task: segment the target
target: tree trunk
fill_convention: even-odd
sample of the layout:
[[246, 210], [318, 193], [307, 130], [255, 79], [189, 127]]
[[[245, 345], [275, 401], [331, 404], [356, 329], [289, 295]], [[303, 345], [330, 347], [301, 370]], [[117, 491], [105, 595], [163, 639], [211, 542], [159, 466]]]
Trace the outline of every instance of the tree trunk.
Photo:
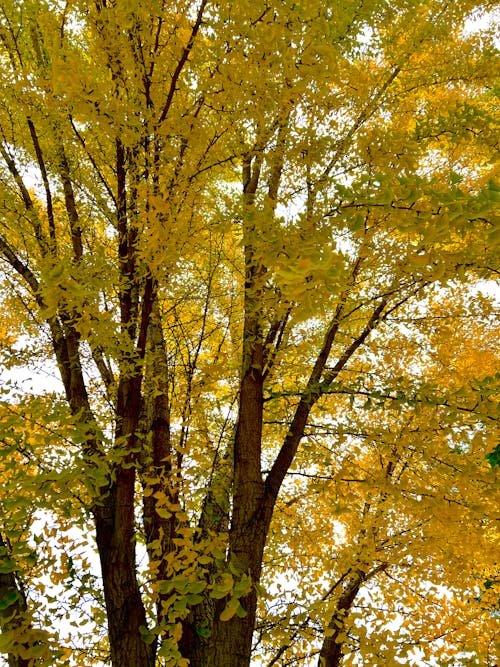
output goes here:
[[245, 611], [245, 616], [241, 618], [235, 615], [227, 621], [221, 621], [220, 616], [228, 599], [219, 600], [216, 608], [213, 638], [209, 661], [200, 667], [208, 667], [214, 665], [218, 667], [249, 667], [251, 658], [252, 640], [255, 624], [257, 601], [257, 593], [255, 585], [259, 583], [261, 572], [263, 555], [268, 529], [268, 522], [260, 511], [251, 523], [242, 529], [233, 533], [231, 553], [235, 555], [244, 573], [249, 573], [252, 579], [253, 586], [249, 594], [240, 599], [240, 603]]
[[53, 344], [71, 412], [88, 428], [88, 437], [84, 451], [89, 467], [101, 466], [110, 481], [99, 489], [92, 511], [94, 518], [97, 546], [101, 564], [111, 657], [113, 667], [154, 667], [154, 649], [144, 642], [139, 628], [146, 627], [146, 615], [137, 580], [134, 535], [134, 520], [135, 467], [133, 457], [136, 428], [140, 412], [140, 398], [141, 376], [123, 379], [118, 386], [117, 423], [116, 442], [127, 441], [122, 460], [110, 471], [97, 443], [95, 421], [90, 406], [80, 360], [78, 335], [67, 322], [60, 328], [56, 322], [51, 322]]
[[118, 469], [116, 480], [103, 504], [94, 508], [97, 544], [100, 558], [108, 623], [108, 633], [113, 667], [154, 667], [155, 658], [153, 648], [145, 643], [139, 628], [146, 627], [146, 616], [136, 576], [135, 546], [133, 539], [133, 490], [135, 479], [134, 469]]
[[[190, 659], [190, 667], [246, 667], [250, 666], [253, 631], [255, 624], [257, 601], [257, 593], [255, 585], [259, 583], [261, 572], [263, 554], [272, 510], [267, 507], [263, 498], [260, 503], [261, 508], [249, 524], [237, 531], [232, 529], [230, 539], [230, 554], [236, 557], [235, 561], [241, 568], [242, 573], [251, 575], [253, 586], [249, 594], [239, 599], [246, 615], [242, 618], [236, 615], [226, 621], [221, 621], [220, 616], [230, 597], [215, 601], [209, 600], [207, 605], [199, 605], [196, 616], [199, 626], [204, 620], [211, 629], [210, 637], [204, 641], [194, 635], [183, 637], [183, 656]], [[194, 643], [189, 647], [190, 640]]]
[[[263, 397], [263, 347], [258, 334], [258, 318], [253, 311], [246, 319], [244, 336], [248, 346], [244, 352], [243, 369], [240, 390], [239, 411], [234, 444], [233, 487], [233, 502], [229, 541], [228, 558], [242, 573], [251, 577], [253, 584], [258, 584], [261, 575], [262, 559], [269, 524], [264, 519], [265, 486], [262, 478], [261, 463]], [[213, 624], [209, 647], [203, 658], [205, 662], [192, 662], [190, 667], [244, 667], [250, 664], [252, 640], [256, 613], [257, 595], [254, 585], [249, 594], [239, 600], [246, 613], [243, 619], [236, 615], [226, 621], [221, 621], [220, 616], [229, 598], [220, 599], [215, 605]]]
[[262, 346], [256, 343], [241, 384], [239, 417], [235, 436], [234, 487], [232, 519], [229, 536], [229, 558], [242, 573], [251, 577], [253, 586], [251, 591], [239, 601], [246, 613], [242, 619], [237, 615], [226, 621], [221, 621], [220, 617], [228, 598], [217, 601], [209, 661], [200, 667], [216, 666], [221, 667], [246, 667], [250, 664], [253, 632], [255, 624], [257, 601], [256, 585], [260, 582], [263, 554], [275, 499], [266, 494], [260, 466], [262, 427]]
[[[232, 485], [232, 473], [233, 445], [232, 440], [221, 457], [217, 452], [213, 465], [211, 483], [206, 493], [199, 523], [200, 535], [200, 540], [208, 539], [211, 534], [229, 533], [230, 490]], [[212, 634], [215, 622], [216, 613], [220, 613], [216, 600], [210, 597], [209, 592], [205, 591], [204, 600], [192, 609], [183, 624], [183, 632], [179, 647], [182, 656], [188, 659], [190, 667], [203, 667], [210, 664], [211, 648], [213, 640]], [[211, 563], [206, 566], [210, 576], [216, 576], [216, 563]]]
[[[21, 587], [18, 582], [14, 571], [0, 573], [0, 602], [5, 603], [12, 599], [12, 602], [5, 608], [0, 609], [0, 628], [3, 633], [15, 633], [20, 641], [18, 647], [22, 650], [29, 651], [31, 646], [28, 639], [22, 644], [23, 635], [26, 636], [29, 623], [24, 618], [26, 614], [27, 610], [26, 600]], [[30, 660], [21, 657], [13, 648], [13, 652], [8, 654], [7, 659], [9, 667], [30, 667]], [[2, 537], [0, 536], [1, 561], [4, 555], [9, 558], [7, 546]]]

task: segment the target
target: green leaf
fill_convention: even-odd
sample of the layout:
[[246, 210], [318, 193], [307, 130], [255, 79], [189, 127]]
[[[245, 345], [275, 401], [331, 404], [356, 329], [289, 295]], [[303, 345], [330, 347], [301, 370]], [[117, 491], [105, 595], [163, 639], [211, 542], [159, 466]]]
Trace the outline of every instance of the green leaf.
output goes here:
[[492, 468], [500, 466], [500, 442], [491, 453], [486, 454], [486, 458], [490, 464]]
[[5, 574], [13, 572], [15, 572], [18, 568], [16, 561], [11, 558], [5, 558], [0, 561], [0, 574]]
[[209, 637], [210, 637], [211, 634], [207, 624], [203, 624], [205, 625], [196, 626], [195, 628], [195, 632], [201, 637], [205, 639]]
[[213, 587], [210, 593], [210, 596], [215, 599], [220, 599], [226, 596], [232, 590], [234, 585], [234, 581], [233, 576], [229, 573], [222, 573], [216, 583], [213, 584]]
[[18, 600], [20, 599], [20, 595], [18, 591], [12, 590], [0, 601], [0, 609], [2, 610], [7, 608], [12, 605]]
[[241, 578], [234, 587], [233, 595], [237, 597], [241, 598], [249, 593], [252, 587], [252, 580], [250, 576], [243, 574]]

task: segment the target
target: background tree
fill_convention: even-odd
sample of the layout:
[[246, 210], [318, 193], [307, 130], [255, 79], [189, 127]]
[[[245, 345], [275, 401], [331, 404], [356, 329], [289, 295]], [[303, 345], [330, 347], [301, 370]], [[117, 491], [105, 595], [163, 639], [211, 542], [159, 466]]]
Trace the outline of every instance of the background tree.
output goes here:
[[[29, 429], [19, 417], [2, 439], [7, 453], [32, 431], [41, 432], [33, 470], [40, 492], [35, 515], [41, 530], [27, 526], [26, 540], [45, 562], [54, 586], [67, 586], [67, 603], [46, 592], [47, 614], [35, 621], [40, 627], [65, 604], [76, 631], [59, 643], [80, 664], [244, 667], [251, 658], [336, 665], [365, 659], [383, 664], [408, 655], [414, 642], [426, 642], [436, 658], [461, 654], [484, 665], [497, 661], [483, 583], [495, 581], [497, 540], [492, 497], [495, 469], [486, 457], [498, 442], [498, 358], [487, 342], [496, 315], [492, 282], [498, 277], [498, 220], [494, 219], [496, 138], [491, 76], [497, 56], [491, 29], [469, 29], [490, 7], [476, 2], [368, 3], [280, 2], [274, 7], [244, 0], [233, 3], [98, 0], [94, 2], [3, 2], [0, 33], [6, 94], [0, 106], [3, 302], [19, 339], [3, 348], [6, 366], [56, 363], [63, 389], [24, 400], [33, 414]], [[6, 595], [3, 604], [21, 618], [44, 593], [38, 571], [25, 572], [14, 553], [9, 586], [26, 586], [24, 597]], [[21, 649], [5, 640], [9, 660], [44, 660], [51, 641], [37, 637]], [[474, 317], [470, 335], [482, 339], [483, 347], [466, 347], [473, 371], [465, 374], [456, 330]], [[92, 526], [103, 580], [97, 589], [84, 538]], [[15, 480], [23, 498], [33, 498], [29, 469]], [[438, 615], [421, 602], [435, 589], [435, 608], [454, 607]], [[294, 592], [280, 588], [285, 577], [295, 582], [308, 571]], [[82, 643], [87, 617], [94, 641]], [[484, 642], [472, 646], [470, 638], [480, 627]], [[400, 624], [399, 636], [386, 624], [389, 618]], [[7, 392], [4, 409], [17, 403]], [[465, 548], [463, 531], [475, 539]], [[105, 618], [107, 638], [98, 634]]]
[[[477, 405], [477, 391], [470, 391], [470, 380], [495, 374], [498, 360], [493, 353], [496, 325], [478, 334], [475, 320], [463, 312], [461, 339], [468, 341], [461, 349], [449, 347], [453, 333], [441, 338], [442, 329], [448, 329], [447, 304], [440, 293], [439, 314], [433, 325], [440, 330], [439, 341], [446, 340], [446, 349], [434, 350], [436, 360], [446, 355], [446, 376], [439, 367], [432, 389], [435, 393], [441, 376], [454, 390], [410, 400], [370, 392], [370, 402], [360, 403], [357, 415], [342, 423], [347, 404], [339, 395], [317, 422], [311, 422], [306, 437], [323, 451], [312, 466], [307, 446], [281, 496], [283, 518], [274, 518], [282, 552], [268, 551], [264, 578], [270, 589], [278, 579], [282, 594], [264, 602], [257, 647], [265, 649], [267, 664], [308, 664], [312, 644], [327, 633], [319, 654], [327, 665], [357, 664], [360, 657], [368, 664], [408, 664], [416, 647], [426, 662], [453, 660], [459, 655], [476, 654], [477, 665], [491, 662], [498, 619], [490, 615], [491, 609], [470, 603], [478, 594], [481, 580], [495, 561], [494, 518], [496, 489], [495, 474], [484, 458], [484, 451], [492, 448], [496, 434], [488, 425], [495, 405]], [[399, 376], [407, 385], [429, 380], [435, 365], [409, 369], [403, 355], [396, 355], [389, 340], [387, 352], [378, 351], [385, 356], [385, 372]], [[474, 415], [462, 404], [462, 418], [450, 405], [452, 396], [468, 394]], [[287, 528], [291, 512], [302, 518], [293, 529]], [[284, 625], [288, 626], [287, 640], [276, 646]], [[455, 349], [455, 361], [449, 364], [449, 349]], [[464, 562], [475, 564], [465, 571]], [[485, 422], [477, 421], [481, 411]]]

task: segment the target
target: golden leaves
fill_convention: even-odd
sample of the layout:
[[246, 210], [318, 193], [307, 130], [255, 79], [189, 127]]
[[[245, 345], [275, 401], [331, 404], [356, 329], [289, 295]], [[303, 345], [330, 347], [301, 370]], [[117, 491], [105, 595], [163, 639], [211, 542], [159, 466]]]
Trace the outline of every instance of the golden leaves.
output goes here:
[[[361, 662], [392, 664], [408, 658], [410, 636], [431, 646], [438, 631], [451, 635], [442, 645], [470, 648], [473, 631], [491, 632], [487, 614], [475, 601], [479, 577], [495, 578], [494, 469], [485, 458], [499, 439], [495, 296], [478, 297], [478, 281], [497, 275], [498, 233], [493, 211], [499, 196], [494, 176], [494, 125], [486, 66], [494, 60], [457, 30], [474, 3], [424, 3], [417, 12], [408, 4], [286, 2], [271, 8], [249, 0], [209, 6], [192, 49], [193, 3], [70, 3], [65, 10], [32, 2], [38, 22], [36, 40], [31, 38], [19, 12], [8, 6], [2, 20], [2, 68], [8, 87], [0, 112], [5, 161], [0, 176], [4, 264], [19, 296], [4, 303], [12, 312], [16, 341], [4, 323], [0, 339], [21, 346], [27, 333], [38, 346], [51, 335], [74, 413], [71, 419], [53, 400], [29, 403], [37, 416], [22, 433], [20, 413], [3, 424], [5, 455], [1, 472], [11, 493], [4, 513], [11, 539], [27, 540], [15, 528], [33, 507], [55, 518], [42, 532], [52, 549], [36, 543], [36, 553], [46, 554], [53, 585], [69, 591], [72, 610], [94, 591], [89, 564], [66, 525], [88, 531], [80, 502], [111, 531], [104, 550], [121, 542], [113, 531], [129, 515], [125, 545], [136, 539], [147, 554], [134, 575], [133, 551], [127, 572], [152, 626], [139, 631], [148, 645], [159, 639], [159, 658], [167, 664], [182, 664], [183, 627], [202, 609], [206, 623], [194, 626], [208, 642], [218, 618], [230, 629], [253, 617], [253, 593], [260, 595], [259, 644], [255, 658], [305, 662], [327, 636], [358, 649]], [[254, 379], [264, 384], [251, 399], [263, 411], [251, 433], [261, 433], [252, 481], [242, 469], [233, 480], [235, 428], [240, 416], [242, 353], [255, 352]], [[264, 479], [288, 455], [292, 430], [311, 406], [297, 435], [298, 450], [285, 475], [268, 536], [264, 524], [270, 495]], [[265, 540], [264, 593], [247, 565], [260, 572], [256, 550]], [[38, 588], [54, 618], [65, 618], [43, 582]], [[89, 632], [105, 624], [99, 593]], [[28, 571], [29, 552], [3, 565]], [[229, 555], [238, 541], [246, 567], [239, 567]], [[96, 433], [96, 452], [88, 458], [88, 443]], [[52, 437], [39, 433], [38, 421], [52, 429]], [[249, 521], [237, 527], [241, 506]], [[30, 456], [21, 476], [15, 466]], [[85, 664], [100, 660], [98, 648]], [[245, 545], [237, 530], [249, 531]]]

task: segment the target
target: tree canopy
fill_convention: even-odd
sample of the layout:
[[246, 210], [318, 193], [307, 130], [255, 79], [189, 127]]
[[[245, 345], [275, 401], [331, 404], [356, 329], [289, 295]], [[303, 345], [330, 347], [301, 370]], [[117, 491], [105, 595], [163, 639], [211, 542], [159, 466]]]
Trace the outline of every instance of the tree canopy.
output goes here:
[[4, 91], [0, 106], [0, 363], [5, 374], [0, 389], [0, 651], [10, 667], [110, 665], [114, 667], [384, 666], [413, 664], [493, 667], [499, 663], [499, 333], [498, 108], [496, 104], [498, 57], [493, 3], [470, 0], [345, 0], [251, 0], [217, 3], [210, 0], [1, 0], [0, 63]]

